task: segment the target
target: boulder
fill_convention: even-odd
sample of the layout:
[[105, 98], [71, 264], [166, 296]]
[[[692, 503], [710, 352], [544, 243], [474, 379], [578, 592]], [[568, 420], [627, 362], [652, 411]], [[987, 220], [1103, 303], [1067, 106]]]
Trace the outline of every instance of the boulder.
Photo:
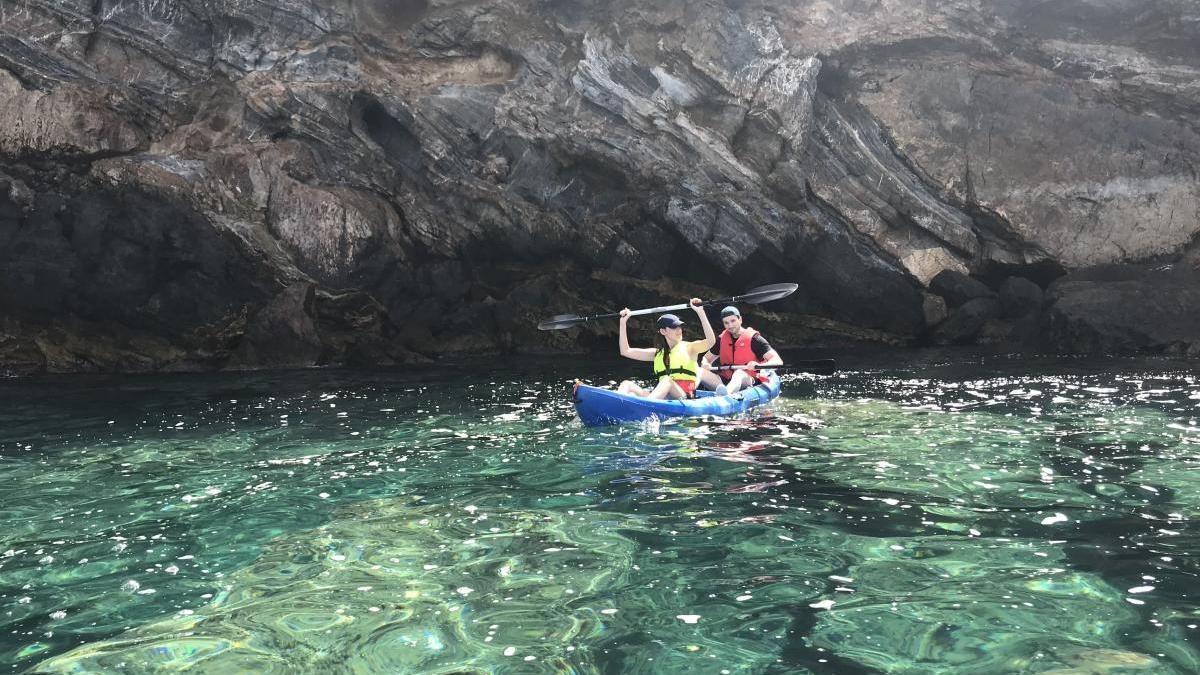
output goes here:
[[315, 300], [315, 286], [310, 283], [295, 283], [282, 290], [248, 322], [245, 334], [234, 356], [234, 364], [244, 367], [306, 367], [318, 364], [322, 353], [322, 344], [314, 318]]
[[933, 331], [933, 339], [937, 344], [948, 345], [970, 344], [989, 321], [998, 317], [1001, 311], [1000, 302], [996, 298], [984, 297], [970, 300], [953, 311], [948, 318]]
[[1013, 324], [1001, 318], [987, 319], [980, 328], [975, 337], [975, 343], [980, 344], [1004, 344], [1010, 342], [1014, 336], [1015, 329]]
[[982, 298], [996, 298], [996, 293], [981, 282], [955, 270], [946, 269], [936, 275], [931, 281], [929, 286], [930, 290], [945, 299], [949, 307], [953, 308], [958, 307], [972, 300]]
[[936, 326], [946, 319], [949, 314], [945, 299], [943, 297], [929, 293], [923, 293], [923, 309], [926, 327], [931, 327]]
[[1001, 285], [999, 296], [1004, 318], [1015, 319], [1031, 313], [1040, 312], [1044, 294], [1040, 286], [1033, 282], [1022, 277], [1008, 277]]
[[1095, 268], [1068, 275], [1052, 284], [1047, 293], [1046, 327], [1043, 337], [1043, 348], [1058, 352], [1079, 353], [1194, 352], [1200, 341], [1200, 272], [1188, 266], [1167, 266], [1116, 265]]

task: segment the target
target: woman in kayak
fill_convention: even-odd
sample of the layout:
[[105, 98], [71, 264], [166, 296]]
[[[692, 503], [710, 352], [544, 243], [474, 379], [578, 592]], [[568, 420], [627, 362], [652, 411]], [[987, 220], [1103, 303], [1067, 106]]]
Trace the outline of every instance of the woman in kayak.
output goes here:
[[684, 399], [693, 397], [698, 380], [699, 367], [697, 357], [716, 345], [716, 336], [699, 298], [691, 298], [690, 305], [698, 316], [706, 339], [688, 342], [682, 339], [682, 328], [684, 324], [675, 314], [665, 314], [659, 317], [656, 324], [659, 333], [662, 337], [661, 345], [654, 348], [631, 348], [628, 341], [627, 324], [631, 311], [625, 308], [620, 312], [619, 345], [621, 355], [639, 361], [653, 362], [654, 374], [659, 380], [652, 390], [644, 389], [634, 382], [627, 380], [622, 382], [617, 389], [618, 393], [657, 399]]

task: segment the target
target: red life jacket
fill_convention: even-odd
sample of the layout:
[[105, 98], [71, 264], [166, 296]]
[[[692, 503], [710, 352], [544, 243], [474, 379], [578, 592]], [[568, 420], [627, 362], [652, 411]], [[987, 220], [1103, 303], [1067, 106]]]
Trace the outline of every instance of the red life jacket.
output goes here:
[[[718, 338], [720, 348], [719, 355], [721, 366], [732, 365], [743, 365], [757, 359], [751, 347], [753, 337], [759, 333], [755, 329], [744, 326], [735, 342], [727, 330], [723, 331]], [[746, 373], [760, 382], [765, 383], [769, 381], [767, 377], [753, 370], [745, 370]], [[717, 371], [724, 381], [730, 381], [735, 371], [727, 370]]]

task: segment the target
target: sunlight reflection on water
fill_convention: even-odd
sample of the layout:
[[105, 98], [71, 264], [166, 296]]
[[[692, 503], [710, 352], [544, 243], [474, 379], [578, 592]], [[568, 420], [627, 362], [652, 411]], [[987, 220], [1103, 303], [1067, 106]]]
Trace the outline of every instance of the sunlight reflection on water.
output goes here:
[[815, 381], [791, 377], [777, 403], [748, 417], [591, 429], [578, 425], [566, 393], [574, 373], [518, 368], [486, 383], [457, 383], [452, 375], [344, 372], [115, 380], [99, 387], [4, 383], [7, 405], [0, 415], [0, 598], [4, 603], [0, 660], [13, 670], [118, 672], [188, 667], [201, 671], [703, 672], [1197, 672], [1200, 605], [1192, 595], [1200, 545], [1192, 523], [1200, 513], [1200, 398], [1192, 372], [1165, 368], [1076, 368], [1030, 374], [963, 367], [859, 369]]

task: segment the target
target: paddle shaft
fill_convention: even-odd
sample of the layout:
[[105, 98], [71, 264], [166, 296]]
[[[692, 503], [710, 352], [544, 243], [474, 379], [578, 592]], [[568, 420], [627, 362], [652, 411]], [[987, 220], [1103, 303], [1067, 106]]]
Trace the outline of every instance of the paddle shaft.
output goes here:
[[[643, 309], [631, 310], [628, 316], [635, 316], [668, 312], [692, 308], [692, 304], [680, 304], [656, 307]], [[706, 307], [721, 304], [730, 304], [738, 302], [743, 296], [731, 296], [733, 297], [711, 300], [702, 302], [699, 306]], [[620, 316], [620, 312], [581, 317], [584, 321], [588, 321], [615, 318]]]
[[[794, 361], [775, 366], [757, 366], [755, 370], [767, 370], [782, 369], [809, 372], [813, 372], [818, 374], [827, 373], [833, 373], [836, 369], [836, 362], [832, 359], [819, 359], [821, 360], [801, 361]], [[724, 371], [747, 370], [748, 366], [743, 365], [713, 366], [712, 371]]]
[[[742, 302], [750, 304], [759, 304], [784, 298], [796, 290], [799, 285], [792, 283], [781, 283], [756, 288], [739, 295], [703, 302], [699, 306], [704, 307], [721, 304]], [[586, 322], [614, 318], [620, 316], [620, 312], [583, 316], [571, 314], [557, 315], [539, 323], [538, 330], [555, 330], [573, 327]], [[689, 303], [634, 310], [630, 311], [631, 316], [666, 312], [680, 310], [692, 307]]]

